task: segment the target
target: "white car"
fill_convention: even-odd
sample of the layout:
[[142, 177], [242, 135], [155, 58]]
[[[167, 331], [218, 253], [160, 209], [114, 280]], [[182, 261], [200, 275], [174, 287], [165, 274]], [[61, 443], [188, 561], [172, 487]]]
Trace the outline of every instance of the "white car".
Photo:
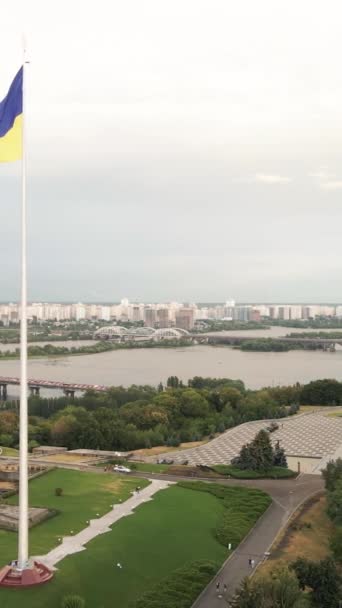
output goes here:
[[121, 473], [129, 473], [132, 471], [129, 468], [121, 465], [114, 465], [113, 470], [113, 471]]

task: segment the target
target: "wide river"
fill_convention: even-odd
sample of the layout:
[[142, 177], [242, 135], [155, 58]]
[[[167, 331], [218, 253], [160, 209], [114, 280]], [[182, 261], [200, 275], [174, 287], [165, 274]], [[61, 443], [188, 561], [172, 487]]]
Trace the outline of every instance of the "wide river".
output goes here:
[[[342, 381], [342, 350], [335, 352], [311, 351], [292, 351], [280, 353], [245, 352], [225, 346], [194, 345], [186, 348], [120, 350], [91, 355], [35, 359], [29, 360], [29, 377], [69, 382], [111, 385], [149, 384], [156, 385], [161, 381], [165, 383], [168, 376], [176, 375], [184, 381], [196, 375], [216, 377], [225, 377], [243, 380], [248, 388], [253, 388], [281, 384], [292, 384], [296, 382], [305, 382], [319, 378], [335, 378]], [[273, 327], [269, 330], [226, 332], [236, 335], [246, 335], [275, 337], [302, 330], [277, 327]], [[19, 376], [19, 360], [6, 360], [0, 362], [0, 376]], [[76, 346], [77, 342], [54, 342], [56, 346], [61, 345]], [[0, 345], [4, 350], [15, 345]], [[45, 391], [41, 394], [53, 394]], [[82, 340], [81, 344], [88, 344]]]

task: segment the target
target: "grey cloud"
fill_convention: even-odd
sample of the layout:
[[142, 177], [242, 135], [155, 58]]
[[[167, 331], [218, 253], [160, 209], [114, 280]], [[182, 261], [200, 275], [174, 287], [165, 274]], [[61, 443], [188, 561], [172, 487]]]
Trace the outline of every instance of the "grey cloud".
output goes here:
[[342, 179], [340, 180], [331, 180], [323, 181], [320, 183], [320, 187], [325, 190], [337, 190], [342, 189]]
[[[201, 0], [140, 3], [100, 2], [102, 10], [94, 12], [93, 2], [60, 0], [56, 9], [38, 1], [13, 0], [5, 10], [11, 24], [0, 25], [0, 53], [9, 62], [0, 73], [1, 92], [5, 87], [21, 56], [14, 48], [18, 14], [26, 18], [32, 47], [28, 120], [29, 288], [31, 299], [77, 300], [81, 299], [118, 300], [122, 295], [143, 300], [155, 299], [224, 300], [228, 294], [238, 299], [311, 300], [327, 299], [342, 300], [340, 241], [341, 210], [340, 135], [338, 128], [342, 98], [340, 62], [342, 47], [339, 19], [306, 0], [298, 4], [295, 23], [292, 8], [284, 5], [281, 21], [273, 0], [234, 2]], [[19, 233], [20, 167], [15, 165], [0, 167], [0, 300], [18, 297], [20, 237]], [[308, 13], [314, 27], [307, 28]]]
[[274, 184], [284, 184], [288, 183], [293, 180], [292, 179], [292, 178], [285, 176], [266, 174], [261, 173], [257, 173], [254, 178], [255, 181], [258, 182], [265, 184], [273, 185]]

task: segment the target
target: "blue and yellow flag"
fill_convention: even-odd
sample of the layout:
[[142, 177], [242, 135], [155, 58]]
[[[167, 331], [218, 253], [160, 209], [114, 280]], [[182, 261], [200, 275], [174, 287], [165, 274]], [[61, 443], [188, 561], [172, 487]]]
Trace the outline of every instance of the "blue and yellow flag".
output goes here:
[[21, 67], [14, 79], [6, 96], [0, 103], [0, 162], [11, 162], [22, 158], [22, 123], [23, 101], [23, 68]]

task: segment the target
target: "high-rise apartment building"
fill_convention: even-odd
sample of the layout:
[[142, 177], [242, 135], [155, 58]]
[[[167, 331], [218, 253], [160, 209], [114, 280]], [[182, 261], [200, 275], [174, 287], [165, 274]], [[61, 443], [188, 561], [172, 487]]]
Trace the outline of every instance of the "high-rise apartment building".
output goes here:
[[252, 308], [251, 306], [235, 306], [233, 310], [233, 319], [238, 321], [242, 321], [245, 322], [250, 320], [250, 316]]
[[194, 308], [190, 307], [183, 307], [176, 313], [176, 317], [175, 321], [176, 323], [176, 327], [178, 327], [189, 331], [193, 329], [194, 325], [195, 313]]
[[158, 328], [165, 328], [169, 327], [169, 310], [166, 308], [161, 308], [157, 310], [157, 318], [156, 323], [158, 326]]
[[279, 307], [277, 306], [270, 306], [269, 309], [269, 315], [271, 319], [277, 319], [279, 315]]
[[293, 320], [300, 320], [302, 317], [302, 307], [298, 305], [291, 305], [290, 307], [289, 305], [290, 313], [290, 319]]
[[151, 307], [146, 307], [144, 313], [144, 322], [145, 326], [149, 327], [153, 327], [155, 326], [156, 318], [156, 311]]
[[79, 304], [74, 304], [72, 307], [73, 311], [72, 309], [73, 318], [77, 321], [82, 320], [86, 318], [86, 311], [85, 306], [81, 303], [77, 303]]
[[140, 306], [138, 305], [133, 305], [132, 308], [132, 321], [135, 322], [139, 322], [141, 319], [140, 310]]
[[289, 320], [290, 318], [290, 307], [288, 306], [279, 306], [278, 309], [278, 318], [281, 320]]
[[261, 316], [260, 312], [257, 308], [253, 308], [250, 310], [249, 319], [251, 321], [256, 322], [260, 322], [261, 320]]
[[199, 320], [204, 320], [208, 319], [208, 307], [200, 307], [202, 308], [197, 308], [195, 312], [195, 318]]

